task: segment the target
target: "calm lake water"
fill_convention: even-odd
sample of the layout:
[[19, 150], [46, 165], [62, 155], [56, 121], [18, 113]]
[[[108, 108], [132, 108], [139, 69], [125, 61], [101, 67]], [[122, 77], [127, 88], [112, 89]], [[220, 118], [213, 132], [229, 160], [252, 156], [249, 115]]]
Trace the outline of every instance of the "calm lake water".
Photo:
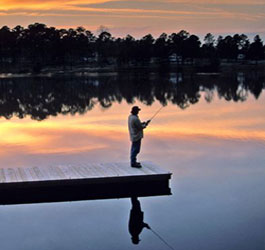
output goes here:
[[[173, 173], [171, 183], [172, 195], [140, 198], [141, 205], [145, 221], [175, 249], [198, 250], [265, 250], [265, 113], [264, 72], [234, 72], [227, 75], [184, 75], [177, 72], [163, 75], [142, 73], [134, 74], [77, 75], [73, 76], [14, 77], [4, 76], [0, 79], [0, 130], [1, 138], [0, 167], [46, 166], [56, 164], [69, 164], [91, 162], [115, 162], [128, 161], [130, 145], [127, 128], [127, 119], [132, 105], [139, 105], [142, 109], [140, 113], [141, 120], [147, 120], [163, 105], [165, 106], [146, 130], [139, 161], [150, 160]], [[148, 249], [161, 250], [169, 248], [149, 230], [145, 229], [141, 232], [139, 245], [133, 245], [128, 230], [128, 223], [131, 204], [129, 199], [89, 201], [7, 206], [0, 206], [0, 234], [1, 250], [34, 250], [135, 249]]]

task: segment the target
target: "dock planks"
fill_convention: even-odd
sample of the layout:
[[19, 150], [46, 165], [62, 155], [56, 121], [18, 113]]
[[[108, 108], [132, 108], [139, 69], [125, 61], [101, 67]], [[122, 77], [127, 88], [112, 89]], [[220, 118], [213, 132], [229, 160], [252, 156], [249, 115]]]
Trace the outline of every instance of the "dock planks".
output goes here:
[[130, 167], [129, 163], [122, 163], [86, 164], [61, 165], [42, 167], [35, 166], [24, 168], [4, 168], [0, 169], [0, 204], [17, 204], [28, 203], [51, 202], [95, 199], [118, 198], [122, 198], [134, 196], [145, 196], [166, 195], [170, 195], [169, 180], [172, 174], [162, 169], [151, 162], [146, 162], [142, 163], [143, 167], [139, 169]]

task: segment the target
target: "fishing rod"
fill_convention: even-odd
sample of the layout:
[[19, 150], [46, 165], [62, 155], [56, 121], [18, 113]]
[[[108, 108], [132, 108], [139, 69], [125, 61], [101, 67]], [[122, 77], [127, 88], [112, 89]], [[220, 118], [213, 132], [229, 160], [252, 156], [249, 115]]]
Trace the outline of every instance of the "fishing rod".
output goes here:
[[149, 120], [150, 122], [155, 118], [153, 117], [157, 117], [156, 116], [164, 107], [165, 106], [161, 106], [156, 112]]
[[150, 227], [150, 229], [162, 242], [170, 248], [170, 249], [175, 250], [172, 246], [167, 243], [159, 234], [152, 229]]

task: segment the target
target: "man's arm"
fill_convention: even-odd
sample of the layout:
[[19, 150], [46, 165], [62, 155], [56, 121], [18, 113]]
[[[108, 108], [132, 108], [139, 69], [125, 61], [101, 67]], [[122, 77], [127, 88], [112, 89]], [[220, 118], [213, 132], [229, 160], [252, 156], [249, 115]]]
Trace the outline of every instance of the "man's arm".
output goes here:
[[145, 121], [147, 122], [141, 122], [139, 118], [136, 118], [134, 121], [134, 125], [138, 130], [142, 130], [146, 128], [151, 121], [152, 120]]
[[137, 118], [136, 120], [135, 118], [134, 125], [139, 131], [140, 131], [144, 129], [146, 127], [144, 122], [141, 122], [139, 118]]

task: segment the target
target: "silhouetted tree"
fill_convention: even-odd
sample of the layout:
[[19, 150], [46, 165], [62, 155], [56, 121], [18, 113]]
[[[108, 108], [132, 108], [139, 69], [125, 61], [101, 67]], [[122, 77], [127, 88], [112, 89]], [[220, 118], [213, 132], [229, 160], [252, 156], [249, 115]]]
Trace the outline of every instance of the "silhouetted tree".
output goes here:
[[171, 52], [172, 53], [176, 53], [178, 55], [184, 56], [185, 54], [184, 45], [184, 41], [189, 37], [189, 33], [187, 31], [183, 30], [178, 33], [172, 33], [169, 37], [169, 41]]
[[98, 56], [99, 54], [100, 63], [106, 64], [107, 63], [108, 65], [108, 58], [113, 57], [114, 39], [110, 33], [106, 31], [104, 31], [100, 33], [96, 41], [96, 45]]
[[263, 43], [260, 38], [259, 35], [256, 35], [254, 38], [254, 39], [253, 43], [250, 44], [248, 52], [248, 56], [250, 59], [259, 60], [264, 59], [264, 50]]
[[15, 46], [15, 39], [14, 34], [10, 29], [9, 27], [5, 26], [3, 26], [0, 30], [0, 61], [4, 62], [5, 61], [12, 62], [12, 50]]
[[241, 53], [245, 55], [246, 55], [247, 52], [249, 48], [249, 41], [246, 35], [242, 34], [241, 35], [237, 34], [236, 33], [233, 37], [234, 40], [237, 46], [238, 55], [240, 53]]
[[234, 59], [236, 59], [238, 54], [238, 48], [236, 43], [232, 36], [227, 36], [224, 38], [223, 39], [220, 35], [217, 41], [217, 49], [218, 53], [221, 58]]
[[166, 33], [162, 33], [156, 40], [154, 44], [154, 56], [158, 57], [159, 59], [163, 61], [168, 60], [169, 52], [170, 54], [170, 49], [168, 43], [168, 37]]
[[201, 42], [199, 41], [199, 37], [195, 36], [196, 35], [192, 35], [188, 37], [188, 38], [184, 40], [183, 45], [183, 54], [184, 58], [198, 58], [199, 56], [200, 50], [200, 46]]
[[118, 45], [119, 46], [118, 51], [118, 61], [119, 65], [131, 63], [135, 62], [136, 58], [136, 40], [131, 35], [127, 35], [125, 38], [121, 39]]
[[204, 44], [202, 46], [202, 57], [206, 58], [210, 58], [209, 59], [216, 56], [215, 40], [214, 36], [210, 33], [208, 33], [204, 38]]
[[141, 38], [138, 42], [137, 58], [142, 62], [144, 62], [149, 63], [151, 58], [153, 54], [153, 50], [154, 42], [155, 41], [152, 35], [150, 34], [147, 35]]

